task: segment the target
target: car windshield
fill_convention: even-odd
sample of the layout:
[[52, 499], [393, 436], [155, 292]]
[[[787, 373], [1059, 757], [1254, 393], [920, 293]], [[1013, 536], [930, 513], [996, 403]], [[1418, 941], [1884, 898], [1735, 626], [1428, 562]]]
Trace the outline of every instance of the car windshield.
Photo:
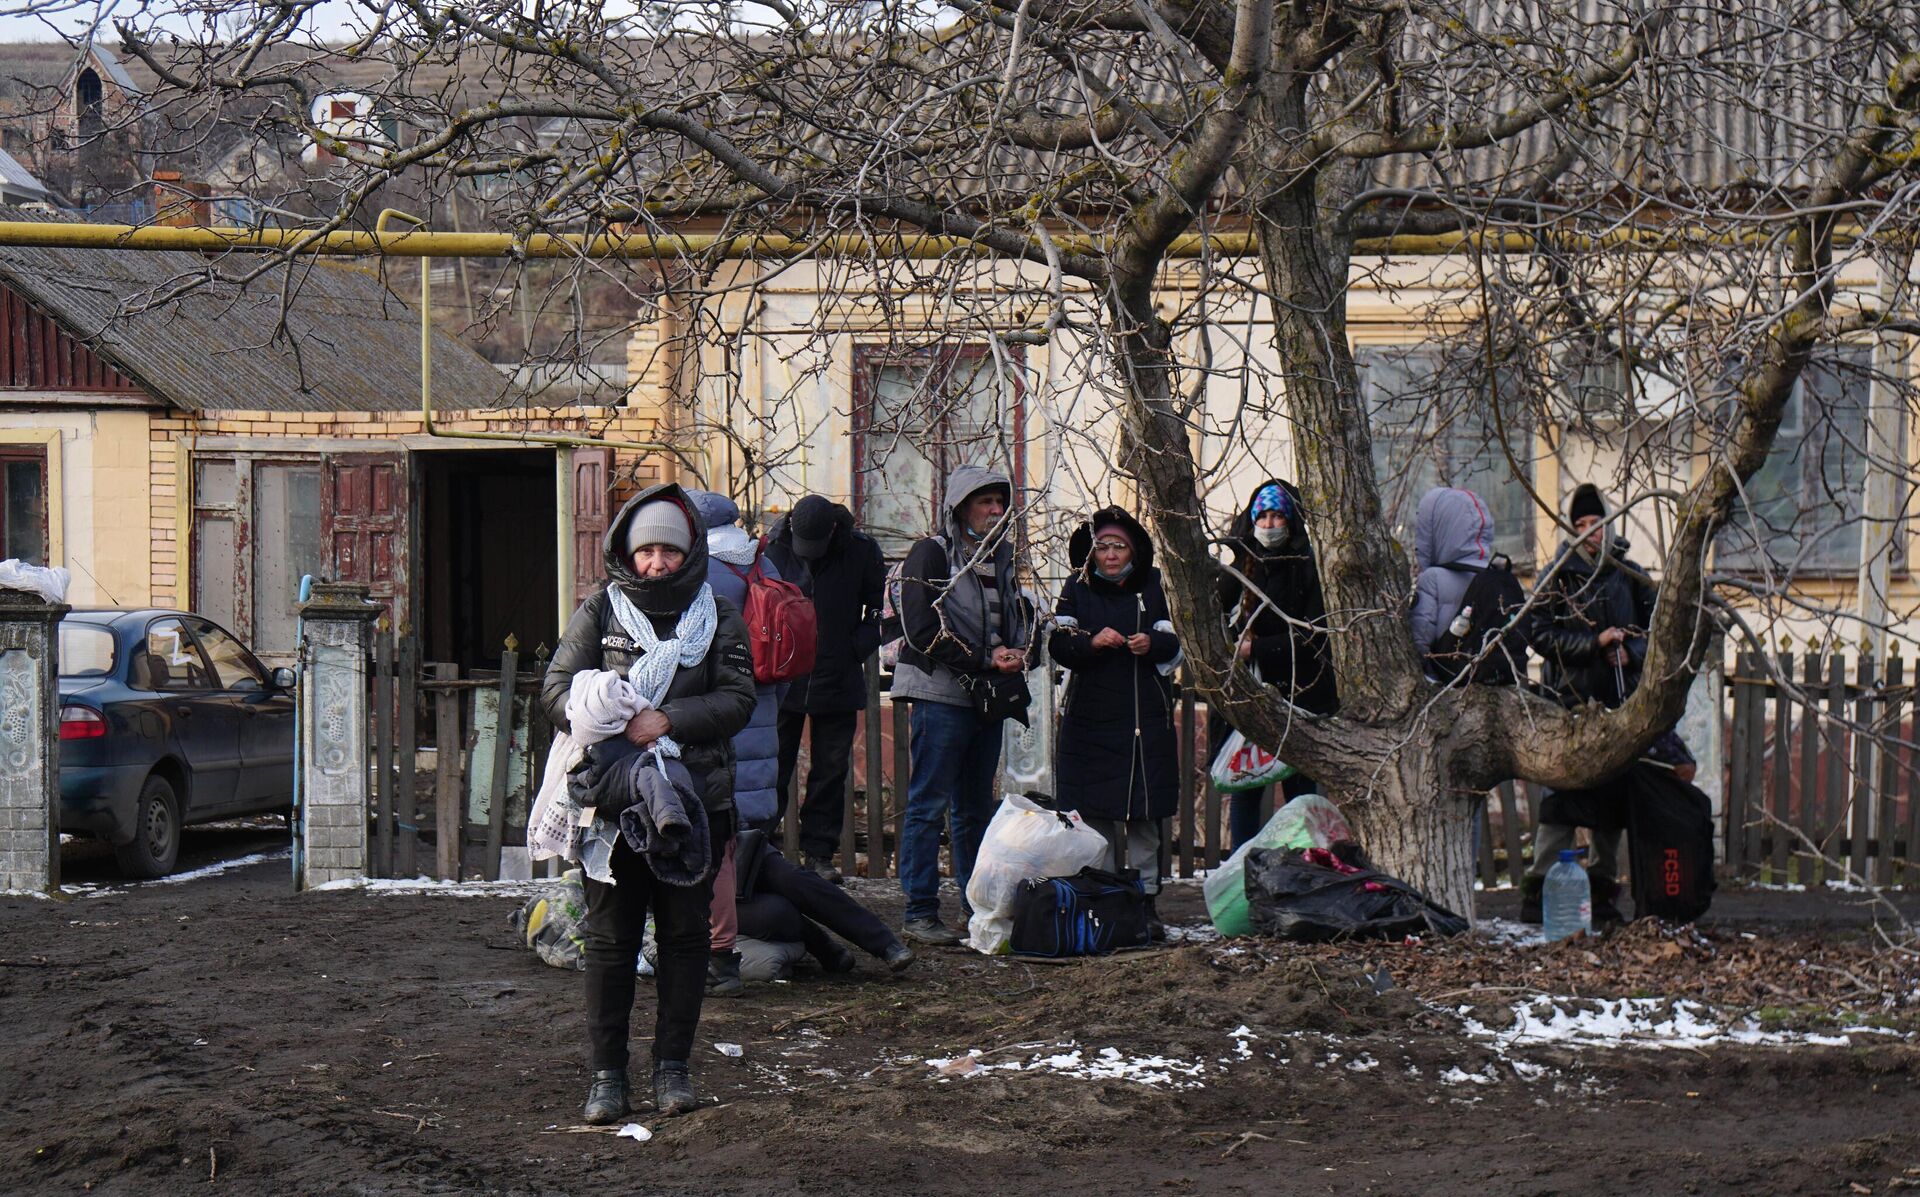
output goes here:
[[69, 622], [60, 624], [58, 650], [59, 674], [64, 677], [97, 677], [109, 675], [115, 665], [116, 639], [109, 629], [95, 624]]

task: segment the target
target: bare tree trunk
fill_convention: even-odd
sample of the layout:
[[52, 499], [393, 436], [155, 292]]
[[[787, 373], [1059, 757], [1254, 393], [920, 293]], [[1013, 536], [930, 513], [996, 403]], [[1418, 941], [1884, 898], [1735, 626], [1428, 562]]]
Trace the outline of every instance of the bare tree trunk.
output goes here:
[[1361, 790], [1347, 790], [1331, 785], [1329, 796], [1342, 810], [1363, 849], [1378, 867], [1426, 894], [1431, 900], [1470, 920], [1473, 916], [1472, 826], [1475, 794], [1449, 788], [1437, 745], [1408, 743], [1391, 755], [1383, 769]]

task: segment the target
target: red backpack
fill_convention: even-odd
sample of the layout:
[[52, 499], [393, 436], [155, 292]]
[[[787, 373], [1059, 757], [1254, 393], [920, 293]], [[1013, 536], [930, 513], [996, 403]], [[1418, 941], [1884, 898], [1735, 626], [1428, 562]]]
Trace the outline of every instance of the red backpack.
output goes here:
[[756, 683], [765, 684], [791, 681], [810, 674], [815, 666], [817, 650], [817, 619], [814, 606], [797, 584], [767, 577], [761, 568], [764, 540], [756, 551], [753, 564], [747, 572], [729, 563], [729, 567], [747, 583], [743, 617], [747, 623]]

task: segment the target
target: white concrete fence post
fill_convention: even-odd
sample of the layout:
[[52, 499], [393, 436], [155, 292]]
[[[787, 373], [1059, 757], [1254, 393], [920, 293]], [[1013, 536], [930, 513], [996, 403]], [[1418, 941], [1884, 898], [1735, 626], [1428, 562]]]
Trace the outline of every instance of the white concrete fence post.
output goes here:
[[385, 611], [381, 605], [367, 601], [368, 589], [360, 584], [316, 582], [302, 613], [304, 635], [299, 693], [299, 734], [301, 803], [301, 889], [368, 876], [369, 747], [368, 743], [369, 655], [374, 621]]
[[56, 892], [59, 885], [59, 762], [57, 666], [58, 624], [69, 608], [24, 591], [0, 588], [0, 891]]

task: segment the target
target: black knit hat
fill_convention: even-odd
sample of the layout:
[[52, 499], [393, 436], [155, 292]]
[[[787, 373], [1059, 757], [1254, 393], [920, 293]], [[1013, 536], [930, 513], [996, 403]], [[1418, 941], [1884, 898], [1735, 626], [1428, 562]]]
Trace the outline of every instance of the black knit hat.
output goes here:
[[1574, 491], [1568, 507], [1569, 521], [1577, 521], [1584, 516], [1593, 516], [1604, 520], [1608, 514], [1605, 502], [1597, 488], [1592, 483], [1582, 483]]

